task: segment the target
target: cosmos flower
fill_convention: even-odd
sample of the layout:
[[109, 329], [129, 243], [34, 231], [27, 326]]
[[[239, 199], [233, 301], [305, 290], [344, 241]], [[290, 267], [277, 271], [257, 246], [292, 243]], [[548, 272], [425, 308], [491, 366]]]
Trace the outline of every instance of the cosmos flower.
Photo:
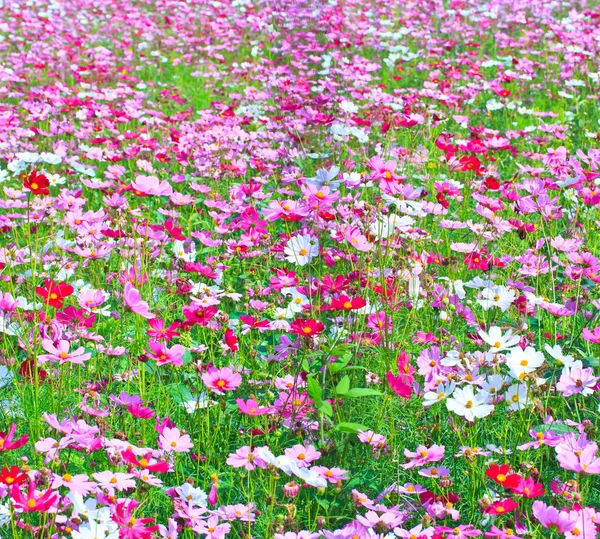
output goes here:
[[302, 235], [297, 235], [291, 238], [286, 244], [284, 249], [284, 253], [286, 256], [286, 260], [299, 266], [304, 266], [310, 263], [319, 253], [319, 243], [317, 239], [313, 238], [307, 234]]

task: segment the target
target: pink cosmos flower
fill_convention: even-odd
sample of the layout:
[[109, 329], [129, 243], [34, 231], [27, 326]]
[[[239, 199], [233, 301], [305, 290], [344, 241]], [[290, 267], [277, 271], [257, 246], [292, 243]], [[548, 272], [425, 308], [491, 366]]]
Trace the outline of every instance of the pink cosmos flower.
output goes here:
[[318, 459], [322, 454], [311, 445], [305, 447], [300, 444], [297, 444], [290, 448], [285, 449], [284, 453], [291, 461], [296, 463], [301, 468], [310, 466], [311, 462]]
[[565, 398], [580, 393], [585, 396], [592, 393], [599, 379], [593, 375], [593, 368], [573, 368], [565, 367], [559, 381], [556, 385], [556, 389], [562, 393]]
[[551, 506], [547, 506], [544, 502], [538, 500], [533, 503], [532, 510], [533, 515], [540, 523], [543, 527], [554, 533], [565, 533], [570, 531], [576, 526], [577, 514], [573, 515], [566, 511], [560, 511]]
[[439, 534], [439, 537], [448, 537], [454, 539], [467, 539], [470, 537], [475, 537], [481, 535], [482, 531], [475, 529], [472, 525], [460, 525], [456, 527], [438, 526], [435, 529], [435, 535]]
[[36, 492], [36, 482], [29, 482], [26, 496], [21, 491], [19, 485], [13, 484], [10, 489], [10, 496], [16, 509], [25, 512], [45, 512], [55, 505], [59, 498], [57, 493], [50, 489], [43, 492]]
[[336, 467], [329, 468], [322, 466], [313, 466], [310, 471], [316, 472], [323, 478], [332, 483], [336, 483], [339, 481], [348, 479], [347, 472], [348, 474], [348, 470], [344, 470]]
[[597, 443], [588, 441], [581, 449], [569, 450], [567, 448], [563, 449], [562, 444], [556, 447], [557, 455], [557, 459], [563, 468], [569, 470], [579, 473], [588, 474], [600, 474], [600, 457], [596, 456], [598, 449]]
[[186, 434], [181, 434], [181, 431], [177, 428], [173, 428], [165, 427], [159, 437], [158, 442], [159, 446], [165, 451], [170, 452], [188, 452], [193, 446], [190, 436]]
[[229, 367], [224, 367], [219, 369], [212, 369], [202, 375], [202, 379], [206, 386], [212, 391], [218, 394], [221, 394], [225, 391], [229, 391], [234, 390], [241, 385], [242, 379], [241, 375], [238, 373], [234, 373]]
[[600, 327], [596, 327], [591, 332], [588, 328], [584, 328], [582, 332], [582, 335], [585, 340], [592, 343], [599, 344], [600, 344]]
[[92, 474], [92, 477], [97, 481], [99, 486], [107, 491], [108, 495], [114, 495], [115, 490], [122, 491], [134, 488], [136, 485], [133, 474], [118, 472], [113, 472], [109, 470]]
[[156, 176], [150, 176], [138, 175], [135, 180], [131, 184], [131, 190], [138, 196], [146, 196], [150, 195], [161, 196], [169, 196], [173, 194], [173, 189], [168, 181], [160, 181]]
[[267, 463], [257, 455], [258, 448], [251, 449], [248, 445], [235, 450], [237, 452], [229, 454], [229, 455], [226, 461], [227, 464], [235, 468], [244, 468], [249, 471], [253, 470], [257, 467], [266, 468]]
[[365, 252], [369, 251], [373, 249], [373, 244], [368, 241], [366, 236], [360, 232], [359, 228], [355, 226], [353, 227], [349, 227], [344, 230], [343, 235], [344, 239], [352, 245], [356, 249], [361, 252]]
[[25, 445], [29, 439], [27, 434], [24, 435], [16, 440], [14, 440], [14, 435], [17, 428], [17, 424], [11, 424], [8, 433], [0, 432], [0, 451], [5, 451], [17, 449]]
[[407, 449], [404, 449], [404, 455], [410, 460], [402, 465], [403, 468], [408, 469], [422, 466], [430, 462], [437, 462], [443, 459], [445, 450], [444, 446], [433, 445], [429, 448], [420, 444], [415, 451], [417, 452], [412, 452]]
[[210, 516], [207, 521], [200, 521], [193, 526], [193, 531], [198, 534], [203, 534], [205, 539], [223, 539], [228, 534], [231, 529], [231, 525], [228, 523], [219, 524], [219, 516]]
[[69, 352], [70, 345], [69, 341], [64, 340], [60, 340], [58, 346], [54, 346], [53, 341], [45, 338], [42, 342], [42, 347], [49, 353], [40, 355], [38, 357], [38, 363], [41, 364], [51, 361], [57, 361], [61, 364], [68, 362], [75, 364], [84, 365], [84, 361], [91, 359], [91, 353], [86, 353], [84, 348], [80, 347], [73, 351]]
[[88, 476], [84, 474], [80, 474], [72, 475], [67, 473], [62, 476], [55, 475], [50, 488], [55, 489], [55, 490], [62, 486], [68, 488], [70, 492], [77, 493], [85, 496], [91, 492], [97, 485], [93, 482], [88, 481]]
[[125, 283], [123, 298], [125, 303], [131, 311], [145, 318], [150, 319], [155, 318], [155, 315], [149, 311], [149, 307], [148, 303], [142, 300], [139, 291], [129, 282]]
[[374, 511], [369, 511], [364, 516], [358, 515], [355, 519], [366, 528], [379, 532], [383, 530], [391, 530], [404, 522], [405, 516], [400, 514], [390, 511], [379, 514]]
[[253, 399], [249, 399], [245, 402], [242, 398], [236, 399], [236, 403], [241, 413], [252, 416], [258, 416], [272, 413], [276, 409], [272, 406], [266, 407], [260, 407], [258, 403]]

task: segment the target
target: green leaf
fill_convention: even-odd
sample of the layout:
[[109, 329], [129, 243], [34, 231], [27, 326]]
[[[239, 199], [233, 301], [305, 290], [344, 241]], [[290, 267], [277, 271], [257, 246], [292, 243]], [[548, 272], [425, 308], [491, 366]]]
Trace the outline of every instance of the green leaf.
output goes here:
[[344, 394], [348, 392], [350, 388], [350, 381], [349, 376], [345, 375], [340, 381], [337, 385], [335, 390], [337, 394]]
[[189, 400], [193, 398], [192, 394], [190, 392], [184, 384], [170, 384], [165, 387], [166, 391], [173, 397], [176, 402], [180, 403]]
[[186, 350], [182, 356], [182, 358], [184, 365], [190, 364], [189, 363], [193, 360], [191, 352], [189, 349], [186, 349]]
[[343, 394], [339, 394], [339, 396], [349, 398], [353, 398], [371, 396], [380, 396], [383, 394], [375, 389], [367, 388], [352, 388], [347, 392]]
[[351, 359], [351, 355], [347, 354], [329, 365], [329, 369], [331, 373], [336, 373], [348, 368], [347, 365]]
[[564, 424], [544, 424], [533, 428], [537, 432], [541, 432], [552, 431], [558, 434], [563, 434], [571, 432], [572, 433], [577, 433], [577, 430], [574, 428]]
[[323, 402], [322, 395], [322, 391], [320, 385], [314, 377], [307, 377], [307, 392], [309, 396], [314, 402], [318, 407]]
[[587, 366], [592, 367], [600, 367], [600, 359], [596, 357], [588, 357], [584, 359], [584, 362]]
[[326, 401], [321, 401], [321, 402], [318, 406], [317, 404], [317, 408], [320, 412], [329, 417], [332, 417], [333, 413], [333, 411], [332, 407], [330, 403]]
[[334, 428], [340, 432], [344, 432], [353, 434], [357, 434], [360, 431], [364, 431], [369, 430], [368, 427], [362, 424], [353, 422], [340, 422]]

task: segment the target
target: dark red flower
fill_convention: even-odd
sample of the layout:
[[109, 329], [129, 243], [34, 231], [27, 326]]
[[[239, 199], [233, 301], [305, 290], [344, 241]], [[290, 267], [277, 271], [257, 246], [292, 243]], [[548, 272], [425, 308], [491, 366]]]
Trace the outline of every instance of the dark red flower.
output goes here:
[[2, 483], [9, 486], [14, 484], [16, 485], [23, 484], [27, 479], [27, 475], [21, 472], [20, 468], [16, 466], [13, 466], [9, 469], [5, 467], [0, 471], [0, 483]]
[[57, 309], [62, 307], [63, 301], [66, 297], [70, 296], [74, 291], [73, 287], [64, 282], [57, 283], [50, 279], [45, 279], [45, 288], [39, 287], [35, 289], [36, 293], [42, 297], [47, 305], [57, 308]]
[[34, 170], [29, 173], [29, 175], [23, 182], [23, 186], [34, 194], [37, 195], [48, 195], [50, 192], [48, 188], [49, 182], [46, 176]]

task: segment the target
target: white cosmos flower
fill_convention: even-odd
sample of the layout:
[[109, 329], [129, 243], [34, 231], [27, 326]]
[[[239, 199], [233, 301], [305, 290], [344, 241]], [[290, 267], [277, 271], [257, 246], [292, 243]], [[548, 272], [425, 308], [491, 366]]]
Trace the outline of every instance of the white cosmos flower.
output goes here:
[[497, 352], [510, 349], [516, 346], [520, 341], [520, 337], [512, 335], [512, 329], [503, 334], [501, 328], [493, 326], [486, 332], [480, 329], [478, 332], [479, 336], [488, 344], [492, 347], [492, 352]]
[[194, 262], [196, 257], [196, 249], [194, 244], [192, 243], [187, 244], [179, 240], [175, 240], [173, 243], [173, 252], [175, 257], [186, 262]]
[[481, 389], [486, 392], [493, 396], [497, 395], [501, 390], [503, 386], [507, 381], [505, 377], [501, 375], [497, 374], [492, 374], [487, 377], [485, 381], [481, 383]]
[[453, 280], [446, 277], [440, 277], [439, 280], [446, 281], [449, 291], [450, 295], [456, 294], [461, 301], [466, 297], [466, 293], [464, 289], [464, 285], [463, 281], [459, 280]]
[[175, 491], [179, 497], [179, 499], [185, 502], [186, 504], [189, 503], [197, 507], [204, 507], [207, 505], [208, 497], [204, 490], [194, 487], [188, 483], [184, 483], [183, 485], [175, 488]]
[[414, 222], [413, 218], [409, 216], [400, 216], [394, 213], [389, 214], [381, 217], [370, 225], [369, 229], [371, 234], [378, 239], [385, 239], [391, 236], [397, 232], [404, 232], [408, 231]]
[[303, 266], [311, 262], [319, 253], [319, 243], [317, 239], [307, 234], [295, 236], [288, 241], [284, 249], [286, 260], [292, 263], [295, 263], [300, 266]]
[[509, 409], [514, 411], [518, 410], [522, 410], [528, 403], [527, 384], [516, 384], [511, 386], [510, 386], [504, 395], [505, 397], [505, 401], [508, 405]]
[[518, 347], [511, 350], [510, 354], [506, 360], [506, 364], [510, 371], [511, 376], [516, 379], [523, 379], [525, 375], [533, 372], [544, 363], [544, 355], [540, 352], [536, 351], [533, 347], [528, 347], [523, 350]]
[[463, 417], [469, 421], [474, 421], [475, 418], [482, 418], [488, 416], [494, 409], [494, 405], [488, 404], [489, 398], [489, 394], [484, 391], [475, 394], [473, 386], [468, 385], [463, 388], [457, 388], [451, 397], [446, 400], [447, 409]]
[[560, 364], [566, 367], [573, 367], [582, 368], [582, 362], [574, 359], [573, 355], [564, 355], [561, 346], [557, 344], [551, 347], [547, 343], [544, 348], [547, 353], [552, 357]]
[[422, 404], [424, 407], [428, 407], [439, 402], [441, 402], [450, 396], [455, 391], [456, 386], [453, 382], [449, 382], [445, 384], [441, 384], [437, 386], [436, 391], [429, 391], [424, 394]]
[[493, 307], [499, 307], [504, 312], [508, 309], [516, 297], [515, 292], [501, 285], [485, 288], [481, 291], [482, 298], [478, 300], [480, 304], [486, 311]]
[[183, 406], [188, 414], [192, 414], [197, 410], [207, 408], [216, 404], [216, 401], [211, 400], [207, 397], [206, 393], [203, 393], [181, 403], [181, 406]]

